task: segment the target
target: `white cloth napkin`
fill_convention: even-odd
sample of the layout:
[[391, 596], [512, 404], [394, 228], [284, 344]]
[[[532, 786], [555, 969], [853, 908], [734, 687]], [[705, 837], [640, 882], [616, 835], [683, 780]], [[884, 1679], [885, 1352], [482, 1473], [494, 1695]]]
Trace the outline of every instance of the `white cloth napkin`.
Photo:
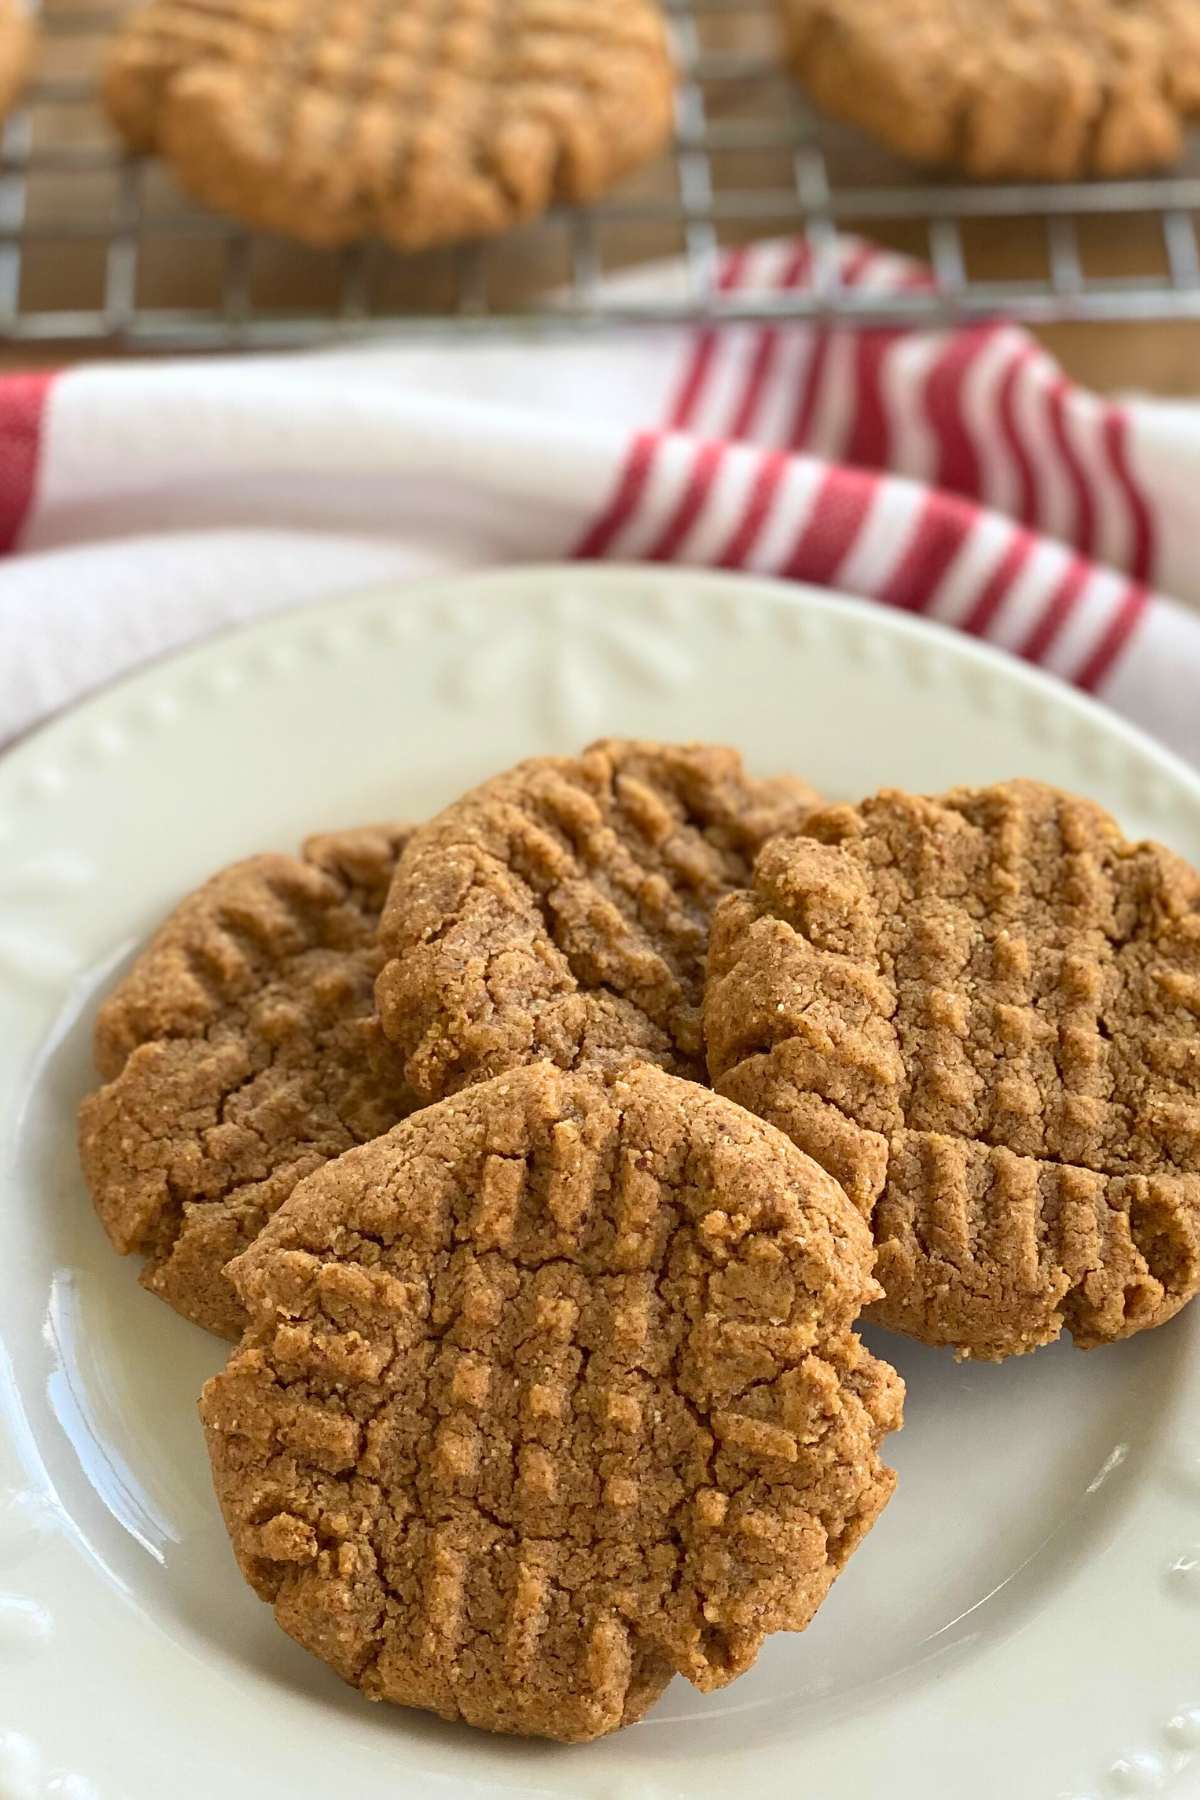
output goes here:
[[[1095, 693], [1196, 763], [1200, 756], [1200, 579], [1193, 543], [1200, 478], [1200, 407], [1107, 403], [1072, 386], [1031, 338], [1003, 323], [946, 332], [755, 326], [454, 343], [278, 357], [97, 366], [0, 381], [0, 613], [0, 743], [130, 667], [227, 625], [371, 583], [492, 565], [584, 556], [722, 566], [824, 584], [969, 630]], [[775, 291], [811, 278], [806, 245], [774, 241], [729, 253], [720, 272], [724, 288]], [[838, 252], [847, 285], [915, 285], [926, 278], [918, 265], [849, 239]]]

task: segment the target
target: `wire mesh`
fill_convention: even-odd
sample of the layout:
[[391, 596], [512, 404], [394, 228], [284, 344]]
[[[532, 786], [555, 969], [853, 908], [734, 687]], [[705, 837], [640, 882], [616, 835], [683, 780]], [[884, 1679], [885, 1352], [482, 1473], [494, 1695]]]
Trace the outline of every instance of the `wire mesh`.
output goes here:
[[[1194, 222], [1200, 207], [1200, 138], [1179, 170], [1161, 179], [1048, 186], [987, 186], [922, 180], [853, 131], [817, 117], [779, 65], [769, 0], [667, 0], [680, 73], [672, 154], [587, 211], [561, 209], [495, 242], [408, 257], [371, 243], [340, 253], [318, 252], [245, 229], [190, 204], [158, 161], [125, 156], [96, 102], [95, 71], [118, 15], [108, 5], [43, 0], [43, 74], [4, 131], [0, 163], [0, 337], [19, 343], [153, 349], [267, 348], [406, 333], [580, 331], [615, 325], [830, 318], [873, 324], [947, 321], [1000, 314], [1028, 323], [1200, 317], [1200, 259]], [[810, 285], [765, 293], [730, 290], [718, 282], [720, 249], [755, 237], [804, 234], [814, 252]], [[928, 260], [933, 282], [897, 294], [840, 284], [831, 248], [839, 231], [856, 231]], [[636, 268], [645, 272], [636, 287], [604, 278]]]

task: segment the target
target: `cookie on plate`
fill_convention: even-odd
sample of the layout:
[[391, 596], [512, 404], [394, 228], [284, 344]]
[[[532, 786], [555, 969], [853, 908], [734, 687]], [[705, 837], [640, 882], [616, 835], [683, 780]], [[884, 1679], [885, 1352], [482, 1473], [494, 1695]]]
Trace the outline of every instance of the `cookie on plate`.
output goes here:
[[795, 827], [818, 801], [811, 788], [788, 777], [759, 782], [746, 776], [736, 751], [708, 746], [606, 740], [573, 758], [534, 758], [477, 787], [414, 834], [399, 868], [379, 932], [388, 959], [376, 989], [383, 1028], [405, 1058], [407, 1079], [424, 1100], [433, 1101], [471, 1082], [542, 1057], [564, 1067], [642, 1059], [703, 1079], [700, 1009], [709, 924], [717, 899], [746, 881], [756, 852], [775, 831]]
[[145, 1257], [141, 1281], [184, 1316], [222, 1335], [238, 1336], [246, 1315], [221, 1270], [251, 1239], [299, 1180], [329, 1158], [392, 1127], [414, 1104], [373, 1018], [377, 920], [407, 830], [389, 825], [309, 839], [300, 857], [264, 854], [223, 871], [179, 905], [100, 1009], [95, 1032], [95, 1063], [106, 1084], [83, 1100], [80, 1115], [81, 1159], [97, 1209], [115, 1249]]
[[18, 0], [0, 0], [0, 119], [12, 109], [24, 86], [32, 66], [36, 45], [36, 32], [31, 11]]
[[1061, 180], [1128, 175], [1169, 164], [1182, 154], [1184, 120], [1200, 111], [1200, 14], [1191, 0], [778, 0], [789, 60], [817, 103], [835, 116], [862, 127], [900, 154], [920, 163], [957, 166], [973, 177], [994, 180]]
[[726, 900], [714, 920], [705, 1016], [711, 1074], [718, 1090], [778, 1125], [837, 1177], [872, 1223], [884, 1299], [871, 1315], [891, 1327], [975, 1357], [998, 1358], [1053, 1340], [1066, 1328], [1087, 1348], [1164, 1322], [1200, 1289], [1200, 876], [1161, 846], [1128, 842], [1100, 807], [1027, 780], [927, 799], [896, 792], [814, 813], [800, 835], [763, 851], [751, 891]]
[[676, 1670], [705, 1690], [725, 1685], [751, 1665], [767, 1633], [803, 1629], [893, 1490], [880, 1440], [900, 1425], [903, 1385], [854, 1335], [854, 1320], [875, 1288], [869, 1231], [836, 1183], [773, 1128], [705, 1089], [643, 1064], [612, 1078], [535, 1063], [445, 1100], [309, 1176], [230, 1271], [252, 1324], [201, 1403], [219, 1499], [242, 1571], [290, 1634], [371, 1697], [429, 1709], [492, 1730], [582, 1741], [639, 1717]]
[[358, 0], [321, 13], [302, 0], [151, 0], [121, 27], [106, 67], [103, 92], [111, 118], [133, 149], [160, 151], [195, 198], [252, 224], [325, 246], [377, 235], [406, 250], [504, 231], [557, 202], [588, 202], [662, 150], [672, 125], [673, 79], [661, 14], [653, 0], [389, 0], [373, 6]]

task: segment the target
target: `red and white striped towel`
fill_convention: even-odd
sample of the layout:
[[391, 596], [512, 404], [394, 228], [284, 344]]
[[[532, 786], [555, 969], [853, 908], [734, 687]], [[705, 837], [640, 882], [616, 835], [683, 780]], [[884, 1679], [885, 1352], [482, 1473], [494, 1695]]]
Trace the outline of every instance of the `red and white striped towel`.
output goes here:
[[[1191, 552], [1200, 470], [1200, 413], [1189, 407], [1103, 401], [1075, 387], [1028, 335], [1000, 322], [951, 331], [752, 326], [501, 345], [458, 342], [300, 356], [95, 367], [0, 382], [0, 598], [0, 741], [132, 664], [234, 621], [374, 580], [568, 556], [672, 561], [805, 579], [923, 614], [983, 637], [1095, 693], [1200, 763], [1200, 617], [1200, 570]], [[812, 272], [805, 244], [778, 240], [727, 254], [719, 272], [723, 287], [768, 291], [805, 284]], [[916, 287], [929, 278], [920, 266], [852, 239], [839, 245], [842, 280], [851, 286]], [[614, 283], [630, 294], [662, 271]]]

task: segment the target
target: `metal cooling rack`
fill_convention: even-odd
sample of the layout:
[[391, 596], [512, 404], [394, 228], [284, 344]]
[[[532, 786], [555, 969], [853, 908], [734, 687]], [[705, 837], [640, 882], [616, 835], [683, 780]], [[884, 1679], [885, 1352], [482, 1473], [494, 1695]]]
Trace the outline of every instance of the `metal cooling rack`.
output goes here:
[[[673, 153], [618, 194], [586, 211], [563, 210], [489, 245], [406, 257], [372, 244], [344, 253], [320, 253], [247, 231], [190, 205], [159, 163], [124, 156], [95, 100], [95, 71], [117, 15], [107, 5], [45, 0], [43, 75], [5, 129], [0, 164], [0, 339], [44, 345], [144, 349], [279, 347], [404, 333], [570, 331], [613, 325], [830, 318], [874, 324], [1004, 315], [1026, 322], [1200, 318], [1200, 264], [1194, 218], [1200, 207], [1200, 153], [1169, 179], [1048, 187], [915, 184], [912, 173], [854, 133], [816, 118], [777, 64], [769, 0], [667, 0], [681, 69]], [[816, 275], [810, 290], [755, 295], [722, 292], [714, 282], [719, 248], [755, 237], [801, 233], [811, 241]], [[858, 231], [929, 260], [935, 278], [929, 290], [886, 296], [840, 285], [831, 251], [838, 230]], [[603, 287], [602, 277], [663, 259], [663, 274], [633, 295]]]

